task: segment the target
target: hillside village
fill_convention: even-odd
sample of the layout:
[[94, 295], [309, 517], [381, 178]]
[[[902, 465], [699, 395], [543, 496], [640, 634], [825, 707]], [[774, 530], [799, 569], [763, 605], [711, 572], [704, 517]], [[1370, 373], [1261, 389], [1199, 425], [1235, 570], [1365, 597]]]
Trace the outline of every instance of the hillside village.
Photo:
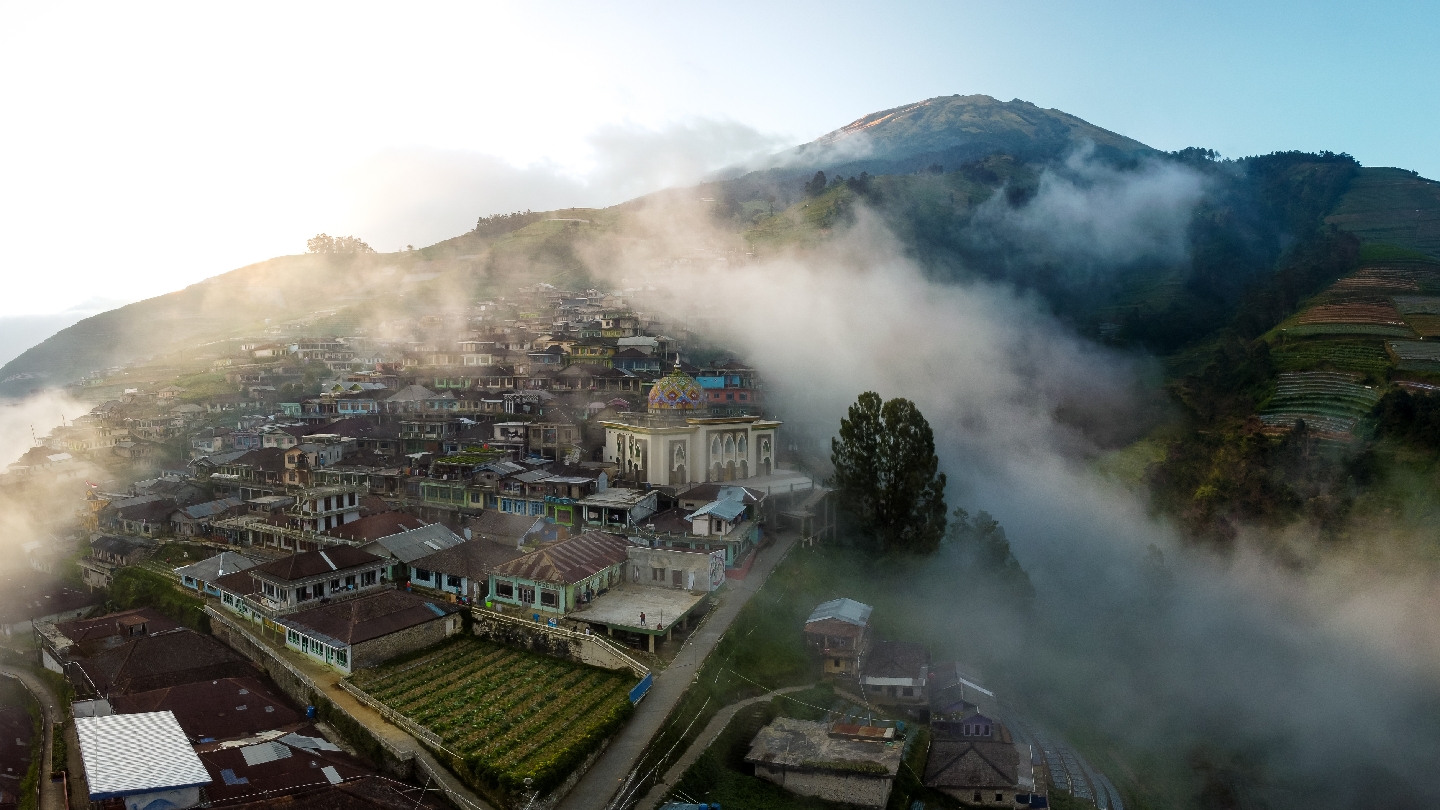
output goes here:
[[[151, 363], [93, 375], [78, 390], [114, 394], [56, 430], [7, 468], [5, 492], [68, 492], [70, 514], [26, 546], [31, 572], [5, 617], [8, 648], [37, 657], [70, 707], [57, 727], [51, 769], [75, 806], [260, 807], [283, 801], [337, 807], [586, 807], [581, 779], [640, 708], [669, 711], [680, 691], [644, 702], [673, 662], [701, 662], [729, 621], [792, 547], [811, 548], [834, 540], [834, 495], [781, 453], [783, 423], [767, 412], [764, 386], [754, 369], [728, 356], [697, 363], [694, 338], [671, 339], [606, 294], [566, 292], [539, 285], [515, 302], [477, 304], [473, 319], [416, 323], [422, 341], [302, 336], [241, 340], [201, 371]], [[887, 807], [903, 762], [923, 773], [923, 787], [960, 805], [1046, 808], [1053, 784], [1106, 810], [1124, 808], [1117, 790], [1067, 749], [1037, 733], [956, 663], [934, 663], [925, 645], [874, 637], [868, 605], [840, 598], [817, 606], [799, 632], [823, 684], [821, 717], [777, 715], [762, 727], [743, 724], [746, 775], [792, 793], [850, 806]], [[669, 783], [661, 779], [641, 806], [654, 807]]]

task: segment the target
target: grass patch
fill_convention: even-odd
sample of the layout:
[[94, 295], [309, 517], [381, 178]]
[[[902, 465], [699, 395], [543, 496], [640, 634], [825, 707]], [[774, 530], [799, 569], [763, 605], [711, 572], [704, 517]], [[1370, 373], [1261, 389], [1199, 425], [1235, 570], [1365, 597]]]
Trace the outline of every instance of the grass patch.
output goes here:
[[471, 637], [460, 637], [414, 659], [356, 673], [350, 682], [412, 721], [434, 732], [451, 752], [452, 768], [481, 791], [511, 793], [523, 789], [526, 777], [542, 795], [555, 787], [632, 714], [627, 692], [635, 685], [632, 676], [531, 653]]
[[203, 633], [210, 633], [210, 621], [204, 611], [205, 605], [201, 599], [184, 592], [178, 584], [163, 575], [142, 568], [126, 567], [116, 571], [107, 597], [107, 608], [111, 610], [126, 610], [141, 607], [150, 607], [182, 625]]

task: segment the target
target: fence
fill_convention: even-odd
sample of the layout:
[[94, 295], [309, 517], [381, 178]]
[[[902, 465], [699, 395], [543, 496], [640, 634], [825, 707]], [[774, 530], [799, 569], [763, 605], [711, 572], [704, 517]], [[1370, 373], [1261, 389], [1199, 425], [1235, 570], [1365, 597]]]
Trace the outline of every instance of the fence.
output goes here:
[[[548, 625], [509, 616], [476, 606], [472, 610], [476, 635], [516, 646], [520, 646], [583, 663], [610, 669], [629, 669], [635, 676], [643, 679], [650, 675], [649, 669], [600, 636]], [[522, 644], [515, 636], [528, 636]]]
[[341, 679], [337, 685], [343, 690], [355, 697], [359, 702], [377, 712], [388, 722], [400, 728], [433, 748], [463, 761], [463, 757], [447, 748], [440, 737], [428, 729], [415, 723], [365, 692]]
[[647, 673], [644, 677], [629, 693], [629, 698], [632, 705], [637, 704], [648, 692], [653, 685], [653, 673]]

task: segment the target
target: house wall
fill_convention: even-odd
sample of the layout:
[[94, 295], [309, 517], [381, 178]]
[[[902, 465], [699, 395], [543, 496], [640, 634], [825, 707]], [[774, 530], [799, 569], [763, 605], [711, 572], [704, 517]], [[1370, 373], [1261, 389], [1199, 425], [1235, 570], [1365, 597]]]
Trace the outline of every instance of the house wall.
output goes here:
[[859, 806], [881, 808], [886, 806], [893, 783], [893, 777], [882, 777], [870, 775], [778, 767], [755, 763], [755, 775], [779, 785], [791, 792], [801, 795], [814, 796], [828, 801], [841, 802]]
[[[688, 590], [709, 592], [723, 585], [725, 581], [726, 551], [718, 550], [707, 554], [659, 548], [633, 547], [627, 550], [628, 561], [627, 565], [629, 581], [637, 584], [660, 587], [673, 588], [673, 571], [682, 571], [682, 586]], [[656, 569], [664, 569], [663, 580], [655, 580], [652, 572]]]
[[352, 646], [352, 669], [374, 666], [393, 657], [417, 650], [437, 643], [460, 632], [463, 618], [458, 614], [452, 614]]

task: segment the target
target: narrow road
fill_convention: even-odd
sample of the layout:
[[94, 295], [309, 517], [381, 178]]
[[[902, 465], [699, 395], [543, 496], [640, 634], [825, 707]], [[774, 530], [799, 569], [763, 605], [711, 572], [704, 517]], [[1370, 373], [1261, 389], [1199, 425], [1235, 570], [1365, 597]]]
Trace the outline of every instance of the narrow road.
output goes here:
[[751, 596], [761, 588], [778, 563], [787, 553], [798, 537], [795, 533], [788, 532], [776, 536], [774, 543], [760, 551], [746, 579], [727, 582], [723, 597], [701, 626], [691, 633], [683, 648], [663, 671], [656, 674], [654, 685], [637, 707], [631, 719], [560, 804], [557, 810], [603, 810], [634, 768], [644, 750], [683, 695], [698, 672], [701, 665]]
[[814, 684], [787, 687], [731, 704], [723, 708], [709, 723], [680, 758], [635, 806], [635, 810], [654, 810], [669, 788], [677, 783], [681, 777], [724, 730], [736, 714], [745, 707], [785, 694], [813, 688]]
[[45, 682], [33, 673], [23, 668], [0, 664], [0, 673], [19, 679], [40, 702], [45, 716], [42, 734], [43, 738], [42, 759], [39, 777], [40, 799], [40, 810], [67, 810], [65, 799], [59, 786], [49, 781], [52, 770], [53, 738], [56, 727], [62, 720], [63, 715], [60, 709], [58, 700]]

